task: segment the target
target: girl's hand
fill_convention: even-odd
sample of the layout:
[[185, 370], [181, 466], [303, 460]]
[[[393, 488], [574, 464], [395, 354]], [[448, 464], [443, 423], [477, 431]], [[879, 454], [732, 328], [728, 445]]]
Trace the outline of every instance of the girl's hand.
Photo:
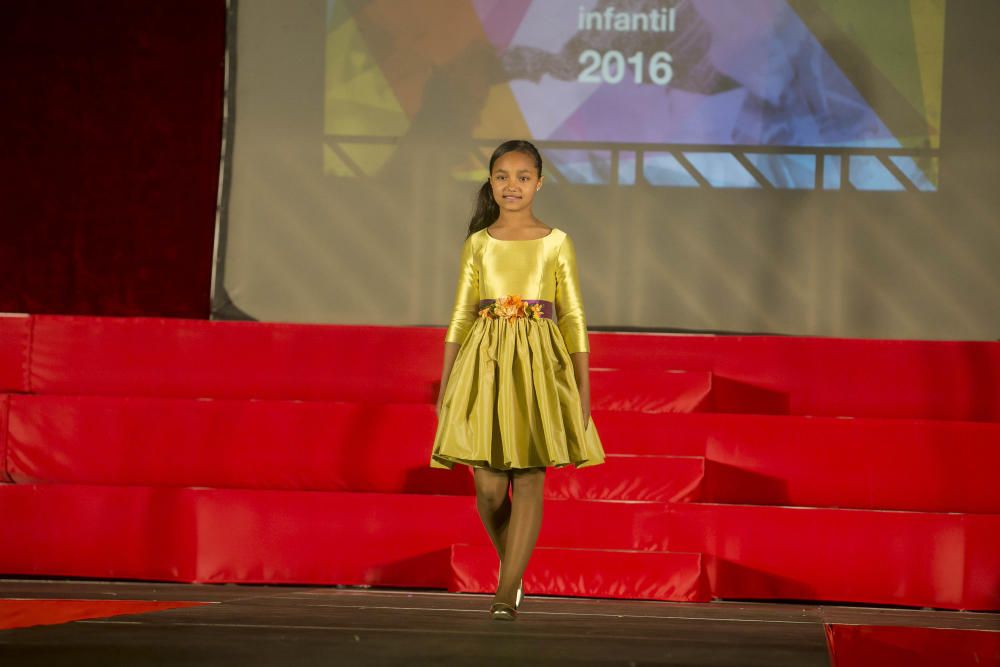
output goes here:
[[582, 417], [585, 431], [589, 425], [590, 415], [590, 411], [589, 406], [582, 406]]

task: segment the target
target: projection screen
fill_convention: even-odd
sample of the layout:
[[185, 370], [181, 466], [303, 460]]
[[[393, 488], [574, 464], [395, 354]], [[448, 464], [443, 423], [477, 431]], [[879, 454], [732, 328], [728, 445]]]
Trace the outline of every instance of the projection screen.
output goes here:
[[542, 150], [546, 183], [535, 212], [544, 223], [567, 231], [576, 243], [590, 329], [706, 331], [901, 338], [996, 338], [1000, 315], [973, 306], [973, 298], [997, 298], [997, 274], [987, 248], [935, 240], [954, 220], [942, 134], [946, 6], [942, 0], [374, 0], [239, 0], [230, 39], [232, 123], [227, 182], [213, 297], [213, 317], [320, 323], [444, 326], [449, 317], [460, 248], [492, 148], [508, 138], [529, 138]]

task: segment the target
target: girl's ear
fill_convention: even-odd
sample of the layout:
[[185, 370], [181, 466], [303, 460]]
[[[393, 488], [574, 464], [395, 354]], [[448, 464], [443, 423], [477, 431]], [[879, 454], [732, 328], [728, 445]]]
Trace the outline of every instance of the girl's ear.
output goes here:
[[542, 187], [544, 176], [540, 176], [538, 182], [536, 186], [536, 193]]

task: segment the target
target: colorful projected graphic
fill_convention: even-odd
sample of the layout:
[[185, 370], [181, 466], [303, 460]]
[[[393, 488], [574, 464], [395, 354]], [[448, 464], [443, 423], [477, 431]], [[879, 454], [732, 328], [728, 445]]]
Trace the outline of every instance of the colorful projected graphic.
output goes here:
[[428, 0], [417, 2], [329, 0], [328, 7], [324, 165], [328, 174], [345, 177], [375, 176], [402, 145], [445, 142], [461, 150], [452, 172], [457, 179], [484, 179], [489, 152], [498, 141], [516, 136], [535, 140], [552, 166], [552, 180], [575, 184], [818, 189], [935, 190], [937, 183], [945, 2], [940, 0]]

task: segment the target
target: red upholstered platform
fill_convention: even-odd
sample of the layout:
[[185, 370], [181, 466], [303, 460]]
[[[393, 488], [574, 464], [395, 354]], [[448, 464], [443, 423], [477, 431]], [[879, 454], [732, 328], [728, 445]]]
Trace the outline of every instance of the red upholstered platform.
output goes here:
[[[450, 580], [450, 547], [455, 544], [489, 544], [470, 497], [422, 494], [381, 494], [135, 486], [33, 485], [0, 485], [0, 507], [3, 511], [3, 532], [11, 537], [0, 551], [0, 573], [209, 582], [300, 583], [446, 587]], [[574, 549], [588, 548], [593, 540], [619, 551], [645, 550], [638, 526], [665, 512], [663, 504], [551, 500], [546, 506], [546, 519], [538, 546]]]
[[[705, 602], [710, 599], [708, 584], [702, 566], [702, 555], [695, 553], [682, 553], [585, 549], [564, 549], [540, 547], [533, 553], [530, 570], [523, 581], [526, 595], [550, 595]], [[499, 571], [491, 546], [455, 545], [450, 553], [454, 579], [450, 589], [462, 592], [490, 593], [495, 592]]]
[[[334, 583], [486, 590], [495, 582], [496, 561], [475, 512], [469, 471], [460, 465], [450, 472], [428, 468], [443, 329], [327, 326], [115, 318], [0, 316], [0, 481], [0, 574], [215, 582]], [[593, 333], [590, 337], [594, 417], [609, 455], [604, 466], [549, 471], [544, 528], [528, 574], [529, 591], [546, 594], [698, 600], [714, 597], [818, 600], [1000, 610], [1000, 487], [993, 480], [1000, 458], [1000, 347], [995, 343], [856, 340]]]
[[591, 371], [592, 409], [650, 413], [674, 412], [679, 413], [712, 412], [783, 414], [788, 411], [787, 397], [782, 393], [727, 379], [708, 371], [690, 371], [671, 369], [623, 369], [596, 367]]
[[666, 537], [644, 546], [681, 551], [694, 551], [706, 554], [706, 567], [713, 592], [720, 597], [743, 599], [841, 600], [874, 604], [911, 605], [959, 609], [995, 609], [1000, 580], [997, 555], [1000, 551], [1000, 515], [987, 515], [736, 505], [683, 504], [671, 506], [666, 531], [658, 517], [645, 532]]
[[884, 667], [894, 665], [913, 667], [980, 667], [1000, 664], [1000, 630], [987, 631], [962, 629], [828, 624], [825, 628], [832, 667]]
[[[473, 494], [470, 474], [464, 466], [448, 471], [428, 468], [426, 443], [434, 438], [434, 411], [429, 405], [304, 401], [38, 395], [0, 395], [0, 421], [8, 420], [6, 472], [17, 483], [46, 482], [409, 493]], [[1000, 462], [1000, 423], [819, 418], [710, 414], [644, 414], [594, 411], [611, 465], [552, 471], [547, 490], [548, 497], [661, 501], [698, 500], [722, 503], [1000, 513], [1000, 486], [991, 482]], [[293, 454], [280, 443], [295, 443]]]
[[[0, 377], [11, 384], [0, 389], [50, 394], [80, 394], [356, 400], [378, 402], [432, 402], [439, 379], [443, 329], [431, 328], [297, 325], [145, 318], [110, 318], [35, 316], [29, 318], [0, 316], [0, 339], [19, 344], [30, 341], [30, 349], [5, 350], [4, 357], [24, 364], [21, 375]], [[593, 381], [602, 369], [707, 372], [726, 380], [787, 397], [787, 413], [796, 415], [923, 418], [1000, 422], [1000, 394], [995, 387], [1000, 369], [1000, 343], [980, 342], [887, 341], [757, 336], [704, 336], [591, 333]]]

